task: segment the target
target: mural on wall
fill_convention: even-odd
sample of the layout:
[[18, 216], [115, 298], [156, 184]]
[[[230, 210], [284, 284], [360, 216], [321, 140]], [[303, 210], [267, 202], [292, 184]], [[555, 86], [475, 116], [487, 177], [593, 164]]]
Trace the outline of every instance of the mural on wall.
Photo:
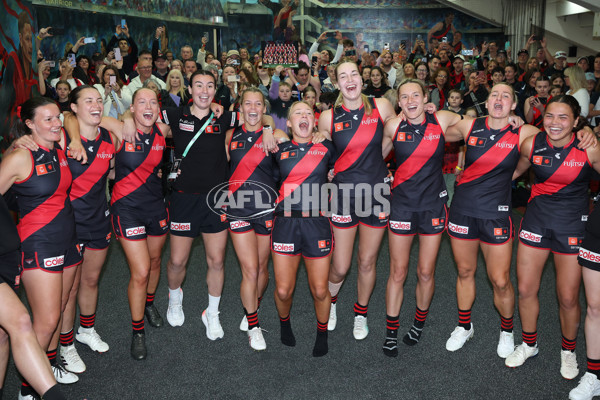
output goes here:
[[0, 124], [1, 138], [0, 147], [4, 149], [8, 146], [8, 136], [10, 128], [17, 115], [17, 106], [31, 97], [33, 93], [37, 93], [37, 75], [32, 60], [35, 60], [34, 38], [37, 31], [35, 15], [30, 3], [17, 0], [3, 0], [0, 16], [0, 55], [1, 59], [0, 72]]

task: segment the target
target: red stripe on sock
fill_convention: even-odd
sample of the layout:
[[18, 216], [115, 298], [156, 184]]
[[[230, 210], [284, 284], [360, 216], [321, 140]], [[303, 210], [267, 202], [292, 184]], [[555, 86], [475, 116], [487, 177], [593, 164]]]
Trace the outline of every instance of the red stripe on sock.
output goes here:
[[132, 327], [134, 331], [140, 331], [144, 330], [144, 321], [143, 319], [139, 321], [136, 321], [132, 320]]
[[362, 315], [366, 315], [368, 310], [368, 305], [366, 306], [361, 306], [357, 301], [354, 305], [354, 312], [357, 314]]
[[570, 340], [562, 336], [562, 348], [565, 350], [574, 351], [576, 347], [576, 337], [574, 340]]
[[289, 322], [290, 320], [290, 315], [286, 316], [288, 317], [283, 317], [283, 318], [281, 317], [279, 318], [281, 322]]
[[587, 358], [587, 366], [588, 370], [593, 371], [600, 371], [600, 360], [595, 360]]
[[317, 322], [317, 330], [320, 332], [327, 332], [328, 322], [322, 323], [318, 321]]
[[506, 330], [512, 330], [513, 328], [513, 319], [512, 315], [510, 318], [505, 318], [501, 316], [501, 329]]
[[525, 342], [527, 344], [535, 344], [537, 341], [537, 331], [531, 333], [523, 331], [522, 334], [523, 342]]
[[415, 318], [416, 320], [421, 322], [425, 322], [429, 310], [422, 310], [417, 307], [416, 310], [415, 314]]
[[471, 310], [458, 310], [459, 323], [462, 324], [469, 324], [471, 321]]
[[331, 303], [334, 304], [337, 302], [338, 296], [339, 295], [334, 295], [336, 296], [332, 296], [331, 299]]

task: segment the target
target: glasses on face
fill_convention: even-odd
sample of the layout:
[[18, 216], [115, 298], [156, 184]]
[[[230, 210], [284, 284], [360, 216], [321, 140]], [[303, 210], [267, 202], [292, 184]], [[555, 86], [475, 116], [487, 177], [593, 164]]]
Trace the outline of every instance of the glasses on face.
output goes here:
[[448, 78], [446, 75], [438, 75], [438, 78], [443, 79], [444, 79], [444, 80]]
[[153, 67], [147, 66], [143, 67], [138, 67], [138, 69], [143, 70], [148, 70], [152, 68]]

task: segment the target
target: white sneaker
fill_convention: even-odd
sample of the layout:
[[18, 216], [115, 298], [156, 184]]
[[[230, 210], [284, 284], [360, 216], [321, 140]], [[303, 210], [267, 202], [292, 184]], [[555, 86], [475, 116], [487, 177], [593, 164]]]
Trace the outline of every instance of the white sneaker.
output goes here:
[[219, 316], [219, 312], [213, 314], [209, 314], [205, 309], [202, 314], [202, 321], [206, 327], [206, 334], [209, 339], [214, 341], [215, 340], [223, 338], [224, 332], [220, 323]]
[[266, 343], [263, 336], [261, 327], [256, 327], [247, 331], [250, 347], [256, 351], [262, 351], [266, 350]]
[[446, 341], [446, 349], [449, 351], [456, 351], [462, 348], [466, 342], [472, 338], [474, 334], [474, 328], [472, 322], [470, 330], [465, 330], [463, 327], [457, 326], [451, 334], [450, 338]]
[[501, 331], [497, 348], [497, 353], [499, 357], [504, 359], [508, 357], [515, 349], [513, 332], [509, 332]]
[[239, 326], [239, 329], [242, 331], [247, 332], [248, 330], [248, 324], [247, 317], [244, 315], [242, 320]]
[[579, 371], [577, 363], [576, 354], [568, 350], [561, 350], [561, 366], [560, 371], [563, 378], [569, 380], [576, 378], [579, 373]]
[[336, 304], [332, 302], [330, 309], [330, 311], [328, 323], [328, 331], [334, 331], [337, 323]]
[[179, 298], [169, 295], [169, 303], [167, 311], [167, 321], [172, 327], [181, 326], [183, 325], [185, 318], [182, 306], [183, 292], [180, 288], [180, 294]]
[[18, 400], [40, 400], [40, 398], [30, 394], [31, 395], [22, 395], [20, 389], [18, 395]]
[[505, 363], [507, 367], [515, 368], [520, 366], [524, 364], [527, 359], [537, 355], [539, 350], [538, 349], [537, 344], [533, 347], [529, 346], [525, 343], [520, 344], [522, 345], [517, 346], [513, 352], [506, 358]]
[[369, 332], [367, 321], [367, 317], [359, 316], [355, 316], [354, 323], [353, 334], [355, 339], [358, 340], [362, 340], [366, 338]]
[[85, 344], [89, 346], [91, 350], [101, 353], [105, 352], [109, 350], [109, 345], [105, 342], [104, 342], [96, 331], [94, 327], [90, 328], [83, 328], [80, 326], [76, 335], [76, 340], [81, 343]]
[[569, 396], [569, 400], [592, 400], [592, 398], [596, 396], [600, 396], [600, 381], [596, 375], [589, 372], [586, 372], [580, 380], [579, 385], [575, 388], [570, 391]]
[[70, 372], [77, 373], [83, 373], [86, 369], [85, 364], [80, 357], [74, 344], [67, 346], [60, 346], [60, 357], [63, 365], [66, 370]]
[[63, 366], [59, 364], [51, 366], [53, 373], [57, 382], [63, 384], [70, 384], [78, 382], [79, 379], [77, 375], [66, 370], [65, 370]]

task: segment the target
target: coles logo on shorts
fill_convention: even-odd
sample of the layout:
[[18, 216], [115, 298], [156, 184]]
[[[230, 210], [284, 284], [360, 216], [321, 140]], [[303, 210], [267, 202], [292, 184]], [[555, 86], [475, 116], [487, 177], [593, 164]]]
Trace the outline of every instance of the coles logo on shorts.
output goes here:
[[522, 239], [530, 241], [536, 243], [540, 243], [543, 235], [539, 235], [525, 230], [521, 230], [520, 234], [519, 232], [519, 237]]
[[596, 263], [600, 263], [600, 254], [581, 248], [578, 255], [583, 259], [592, 262]]
[[469, 230], [469, 227], [465, 226], [457, 225], [450, 222], [449, 221], [448, 227], [450, 231], [455, 233], [462, 234], [468, 234]]
[[352, 222], [352, 218], [351, 215], [344, 215], [332, 214], [331, 218], [332, 222], [341, 223], [350, 223]]
[[273, 249], [274, 251], [283, 252], [293, 252], [294, 250], [294, 244], [292, 243], [281, 243], [273, 242]]
[[397, 221], [389, 221], [389, 225], [391, 229], [398, 230], [410, 230], [411, 228], [411, 222]]
[[575, 237], [569, 237], [568, 240], [568, 244], [572, 246], [576, 246], [580, 244], [581, 242], [579, 238]]
[[64, 264], [64, 255], [60, 255], [60, 256], [49, 258], [44, 259], [43, 262], [45, 268], [51, 268], [60, 266]]
[[174, 231], [190, 231], [191, 229], [191, 223], [187, 222], [188, 223], [183, 223], [171, 222], [171, 224], [170, 229]]
[[138, 226], [140, 227], [135, 227], [126, 229], [125, 235], [128, 237], [146, 234], [146, 230], [144, 226]]
[[244, 228], [250, 226], [250, 223], [246, 221], [234, 221], [230, 222], [230, 229], [234, 230]]

